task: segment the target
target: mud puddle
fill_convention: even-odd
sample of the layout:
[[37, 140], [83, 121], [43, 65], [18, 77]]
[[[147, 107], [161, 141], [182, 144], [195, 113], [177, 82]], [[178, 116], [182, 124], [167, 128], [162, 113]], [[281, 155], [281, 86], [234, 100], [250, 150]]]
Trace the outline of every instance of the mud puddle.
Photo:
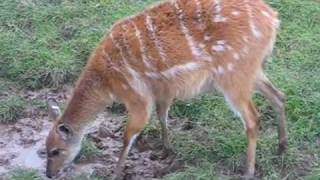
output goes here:
[[[0, 137], [0, 180], [7, 176], [8, 172], [18, 168], [27, 169], [34, 169], [40, 172], [42, 179], [46, 179], [44, 174], [45, 170], [46, 157], [45, 150], [45, 139], [51, 127], [52, 123], [47, 116], [36, 117], [20, 119], [17, 123], [10, 125], [0, 125], [1, 136]], [[95, 159], [88, 162], [81, 162], [75, 165], [66, 172], [61, 175], [58, 179], [70, 179], [77, 175], [83, 175], [87, 176], [94, 175], [108, 179], [112, 176], [122, 145], [122, 137], [126, 116], [119, 114], [112, 114], [108, 110], [98, 115], [91, 128], [89, 128], [87, 137], [94, 142], [97, 147], [101, 150], [101, 154]], [[167, 173], [163, 170], [171, 166], [175, 163], [173, 156], [163, 157], [154, 156], [155, 152], [161, 149], [159, 137], [155, 138], [138, 138], [138, 140], [130, 152], [123, 174], [123, 179], [133, 180], [140, 179], [156, 179]], [[64, 99], [59, 101], [65, 101], [65, 97]]]
[[1, 125], [0, 130], [1, 130], [0, 145], [0, 177], [2, 177], [8, 172], [17, 168], [30, 168], [39, 170], [43, 171], [45, 166], [44, 163], [44, 157], [45, 157], [42, 153], [44, 149], [45, 138], [49, 130], [51, 123], [45, 119], [41, 120], [37, 119], [26, 118], [24, 119], [20, 119], [16, 124], [12, 125]]

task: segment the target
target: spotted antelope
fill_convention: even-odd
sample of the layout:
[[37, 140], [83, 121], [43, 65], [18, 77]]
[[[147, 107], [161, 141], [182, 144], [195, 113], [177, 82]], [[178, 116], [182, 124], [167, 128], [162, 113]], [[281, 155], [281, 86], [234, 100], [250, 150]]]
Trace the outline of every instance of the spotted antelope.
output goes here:
[[92, 54], [75, 87], [68, 105], [61, 116], [58, 107], [51, 103], [50, 107], [52, 118], [55, 119], [53, 127], [48, 136], [46, 144], [48, 157], [47, 162], [47, 177], [54, 177], [64, 165], [72, 162], [79, 151], [81, 141], [84, 135], [85, 129], [99, 111], [117, 101], [124, 103], [128, 111], [129, 118], [124, 135], [123, 147], [116, 171], [116, 175], [121, 172], [129, 151], [135, 140], [148, 121], [154, 104], [161, 123], [163, 144], [166, 149], [170, 148], [167, 126], [168, 110], [174, 99], [187, 99], [215, 89], [222, 93], [230, 107], [243, 122], [248, 140], [246, 177], [253, 177], [255, 170], [255, 157], [257, 134], [258, 115], [255, 106], [252, 101], [252, 95], [256, 90], [268, 99], [276, 110], [278, 115], [279, 150], [282, 152], [286, 147], [287, 143], [284, 102], [284, 94], [272, 85], [263, 71], [263, 64], [271, 53], [274, 45], [279, 24], [277, 13], [261, 0], [172, 0], [162, 2], [133, 16], [116, 23], [103, 39]]

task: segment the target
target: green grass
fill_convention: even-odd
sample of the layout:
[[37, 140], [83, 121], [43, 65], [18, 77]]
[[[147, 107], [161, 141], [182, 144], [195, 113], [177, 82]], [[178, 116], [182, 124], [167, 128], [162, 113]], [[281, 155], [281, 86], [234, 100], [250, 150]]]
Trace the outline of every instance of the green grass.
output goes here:
[[73, 80], [78, 76], [79, 72], [84, 65], [90, 53], [104, 33], [112, 25], [114, 21], [122, 17], [132, 14], [151, 2], [151, 0], [126, 1], [108, 0], [87, 0], [75, 1], [61, 0], [57, 1], [47, 0], [31, 0], [25, 1], [9, 0], [0, 2], [1, 11], [0, 22], [0, 65], [0, 76], [16, 82], [17, 81], [24, 87], [31, 88], [54, 87], [58, 87], [65, 83]]
[[0, 123], [4, 124], [13, 123], [20, 119], [18, 118], [24, 118], [22, 117], [37, 115], [41, 110], [42, 112], [46, 111], [46, 104], [45, 100], [38, 98], [32, 99], [28, 99], [24, 97], [17, 96], [17, 94], [11, 92], [7, 94], [9, 95], [4, 96], [0, 96]]
[[26, 103], [24, 99], [18, 96], [14, 95], [10, 95], [0, 99], [0, 123], [7, 123], [14, 122], [19, 118], [20, 118], [24, 115], [24, 111], [26, 107]]
[[36, 170], [28, 169], [17, 169], [13, 171], [7, 176], [9, 177], [6, 177], [6, 180], [41, 180], [40, 176]]
[[[0, 2], [0, 76], [5, 83], [0, 83], [0, 92], [7, 91], [8, 87], [15, 86], [25, 89], [35, 89], [47, 87], [58, 87], [66, 83], [73, 82], [84, 65], [90, 53], [114, 21], [138, 11], [155, 0], [82, 0], [78, 1], [66, 0], [30, 0], [24, 1], [9, 0]], [[267, 64], [266, 72], [275, 85], [288, 94], [287, 107], [289, 138], [289, 148], [287, 153], [280, 157], [276, 155], [277, 139], [275, 114], [269, 104], [260, 96], [255, 96], [255, 101], [262, 115], [257, 152], [257, 167], [258, 177], [262, 179], [279, 179], [283, 178], [292, 179], [319, 179], [320, 159], [320, 35], [320, 0], [266, 0], [269, 4], [278, 10], [282, 21], [272, 62]], [[209, 94], [192, 100], [188, 102], [176, 102], [171, 111], [171, 115], [190, 119], [193, 125], [193, 129], [186, 131], [173, 132], [173, 142], [180, 159], [185, 162], [186, 168], [179, 172], [167, 175], [164, 179], [222, 179], [235, 178], [243, 171], [246, 155], [245, 151], [247, 143], [245, 134], [240, 120], [229, 110], [221, 96]], [[1, 100], [0, 109], [0, 119], [17, 119], [16, 115], [22, 103], [18, 97], [6, 98], [12, 96], [0, 96]], [[156, 129], [153, 125], [146, 128], [144, 134], [155, 133]]]
[[312, 180], [319, 180], [320, 178], [320, 168], [316, 169], [314, 169], [312, 173], [310, 174], [312, 175], [307, 176], [307, 178], [305, 179]]
[[82, 142], [81, 149], [78, 156], [77, 155], [76, 161], [89, 161], [101, 155], [101, 150], [99, 150], [96, 146], [91, 140], [86, 137], [87, 138], [84, 138]]
[[73, 177], [73, 180], [103, 180], [103, 178], [96, 177], [92, 176], [82, 175], [78, 175], [80, 176]]
[[[40, 172], [34, 169], [21, 169], [19, 168], [14, 170], [10, 172], [9, 173], [5, 178], [4, 176], [4, 180], [41, 180], [45, 179], [41, 176], [40, 177]], [[84, 175], [75, 175], [71, 177], [68, 177], [68, 179], [73, 180], [102, 180], [102, 178], [92, 176]]]
[[41, 99], [40, 98], [28, 99], [25, 97], [18, 95], [24, 93], [19, 92], [19, 89], [17, 89], [16, 84], [7, 80], [1, 79], [0, 80], [0, 123], [4, 124], [7, 123], [12, 123], [16, 122], [19, 118], [22, 118], [26, 116], [26, 114], [30, 113], [34, 110], [39, 110], [37, 111], [44, 110], [46, 107], [46, 103]]

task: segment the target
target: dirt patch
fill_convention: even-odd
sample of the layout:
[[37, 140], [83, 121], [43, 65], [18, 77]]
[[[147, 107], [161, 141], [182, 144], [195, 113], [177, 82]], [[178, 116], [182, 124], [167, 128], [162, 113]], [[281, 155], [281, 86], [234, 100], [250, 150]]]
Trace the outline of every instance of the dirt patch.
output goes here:
[[12, 125], [1, 125], [0, 127], [2, 136], [0, 138], [0, 165], [1, 167], [0, 172], [0, 176], [3, 175], [9, 171], [19, 167], [24, 168], [30, 168], [37, 169], [43, 171], [45, 166], [44, 165], [44, 158], [41, 158], [40, 150], [44, 148], [44, 141], [47, 134], [51, 125], [46, 119], [41, 120], [37, 119], [26, 118], [24, 119], [20, 119], [16, 124]]
[[[0, 139], [0, 177], [4, 177], [8, 172], [17, 168], [31, 168], [39, 171], [44, 179], [46, 157], [45, 150], [45, 140], [52, 123], [44, 113], [38, 113], [42, 115], [36, 116], [33, 114], [32, 118], [19, 119], [17, 123], [9, 125], [0, 125], [1, 136]], [[92, 161], [79, 163], [68, 169], [59, 179], [70, 179], [70, 177], [77, 175], [95, 175], [109, 179], [112, 175], [117, 162], [122, 145], [122, 138], [125, 115], [121, 114], [111, 114], [108, 110], [98, 115], [92, 126], [88, 130], [88, 138], [92, 140], [101, 151], [101, 155]], [[159, 158], [153, 154], [158, 150], [161, 149], [159, 137], [146, 137], [138, 138], [138, 141], [131, 151], [128, 158], [123, 174], [124, 179], [153, 179], [166, 174], [165, 170], [169, 167], [173, 167], [174, 159], [171, 155]], [[66, 95], [51, 93], [51, 96], [55, 96], [60, 101], [65, 101]], [[43, 98], [47, 96], [42, 94], [46, 92], [36, 93], [28, 96], [34, 98]], [[178, 127], [177, 123], [173, 122], [173, 126]]]

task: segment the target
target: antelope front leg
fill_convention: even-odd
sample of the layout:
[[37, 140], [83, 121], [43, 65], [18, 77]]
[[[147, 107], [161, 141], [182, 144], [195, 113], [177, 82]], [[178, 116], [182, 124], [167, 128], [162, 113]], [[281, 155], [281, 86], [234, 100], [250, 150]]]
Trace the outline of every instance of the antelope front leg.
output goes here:
[[161, 136], [163, 145], [166, 151], [171, 150], [171, 146], [169, 138], [169, 134], [167, 124], [168, 113], [171, 102], [172, 101], [165, 101], [163, 102], [159, 102], [157, 105], [157, 111], [158, 117], [160, 121], [161, 127]]
[[115, 171], [115, 175], [113, 179], [119, 179], [123, 170], [123, 167], [127, 158], [130, 149], [134, 143], [139, 134], [147, 123], [150, 116], [151, 103], [147, 103], [141, 102], [137, 104], [135, 103], [132, 104], [127, 107], [128, 110], [129, 118], [125, 132], [124, 137], [124, 142], [122, 150]]

